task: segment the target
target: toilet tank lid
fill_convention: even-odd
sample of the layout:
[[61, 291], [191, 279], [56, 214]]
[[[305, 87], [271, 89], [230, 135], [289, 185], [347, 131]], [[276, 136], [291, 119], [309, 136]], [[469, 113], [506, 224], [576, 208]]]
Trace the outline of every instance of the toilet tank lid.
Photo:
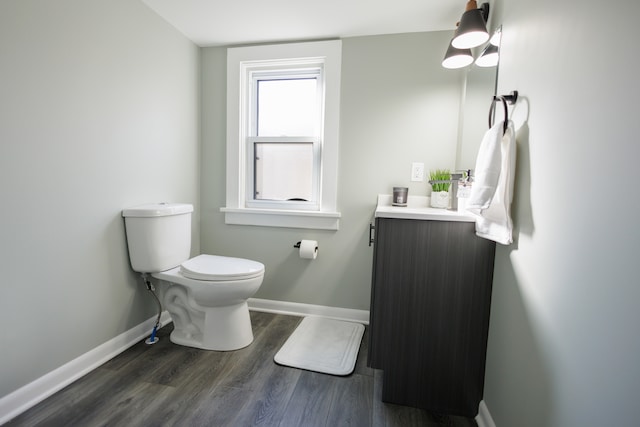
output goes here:
[[193, 212], [193, 205], [181, 203], [168, 203], [163, 202], [159, 203], [153, 203], [127, 208], [122, 211], [122, 217], [158, 217], [184, 214]]

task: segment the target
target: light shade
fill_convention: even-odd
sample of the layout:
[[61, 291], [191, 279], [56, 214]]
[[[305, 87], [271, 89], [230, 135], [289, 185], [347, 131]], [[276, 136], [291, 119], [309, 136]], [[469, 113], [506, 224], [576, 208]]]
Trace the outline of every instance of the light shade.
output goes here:
[[489, 41], [492, 45], [496, 46], [500, 46], [501, 42], [501, 27], [498, 27], [494, 32]]
[[480, 56], [476, 59], [475, 64], [481, 67], [490, 67], [497, 66], [499, 59], [499, 48], [492, 44], [488, 44], [485, 48]]
[[457, 49], [450, 43], [444, 58], [442, 62], [442, 67], [450, 69], [456, 69], [465, 67], [473, 63], [474, 58], [473, 57], [470, 49]]
[[486, 28], [486, 20], [488, 16], [489, 5], [486, 2], [481, 9], [477, 9], [477, 4], [475, 0], [470, 0], [467, 4], [467, 9], [463, 14], [459, 25], [455, 32], [452, 44], [455, 48], [462, 49], [477, 47], [486, 42], [489, 38], [489, 34]]

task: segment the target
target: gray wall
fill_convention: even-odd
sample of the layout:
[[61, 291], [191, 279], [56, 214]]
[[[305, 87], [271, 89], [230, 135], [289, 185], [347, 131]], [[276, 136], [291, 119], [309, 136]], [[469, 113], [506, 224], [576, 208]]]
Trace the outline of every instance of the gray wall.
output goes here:
[[486, 378], [485, 400], [498, 427], [632, 426], [638, 424], [638, 397], [640, 393], [640, 340], [637, 330], [640, 323], [640, 282], [638, 270], [640, 231], [637, 221], [640, 204], [636, 187], [640, 154], [637, 126], [637, 105], [640, 94], [635, 56], [629, 57], [629, 52], [637, 52], [640, 29], [634, 20], [640, 13], [640, 3], [620, 1], [604, 4], [591, 0], [581, 3], [549, 1], [502, 0], [503, 43], [499, 77], [499, 93], [519, 90], [523, 99], [514, 114], [519, 125], [518, 155], [514, 211], [517, 241], [512, 247], [500, 247], [497, 252]]
[[[155, 315], [155, 304], [129, 266], [121, 211], [123, 207], [154, 201], [171, 200], [198, 202], [199, 154], [199, 49], [138, 1], [61, 0], [54, 2], [27, 0], [3, 0], [0, 4], [0, 218], [0, 290], [0, 398]], [[196, 227], [194, 249], [199, 250]]]
[[[338, 209], [343, 214], [338, 232], [226, 225], [219, 210], [225, 203], [226, 50], [222, 48], [207, 48], [202, 50], [203, 87], [202, 134], [202, 220], [201, 235], [203, 252], [252, 258], [266, 264], [265, 280], [255, 297], [277, 300], [367, 310], [369, 306], [372, 248], [368, 247], [368, 227], [379, 193], [390, 193], [394, 185], [410, 186], [410, 195], [428, 195], [427, 183], [409, 183], [411, 162], [425, 162], [425, 170], [455, 166], [458, 115], [462, 73], [445, 70], [440, 66], [443, 53], [451, 37], [451, 32], [435, 32], [343, 39]], [[318, 258], [313, 261], [300, 259], [293, 246], [300, 239], [319, 240], [320, 249]]]

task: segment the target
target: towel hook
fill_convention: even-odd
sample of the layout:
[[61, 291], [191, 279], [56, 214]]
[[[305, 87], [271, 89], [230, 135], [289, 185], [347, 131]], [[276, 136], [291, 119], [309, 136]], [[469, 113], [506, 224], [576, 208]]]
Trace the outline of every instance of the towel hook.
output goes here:
[[498, 95], [493, 97], [489, 113], [489, 128], [493, 127], [493, 121], [496, 101], [501, 101], [503, 105], [504, 115], [503, 134], [506, 133], [507, 128], [509, 119], [508, 114], [508, 108], [507, 103], [512, 105], [517, 102], [518, 96], [518, 91], [513, 91], [508, 95]]

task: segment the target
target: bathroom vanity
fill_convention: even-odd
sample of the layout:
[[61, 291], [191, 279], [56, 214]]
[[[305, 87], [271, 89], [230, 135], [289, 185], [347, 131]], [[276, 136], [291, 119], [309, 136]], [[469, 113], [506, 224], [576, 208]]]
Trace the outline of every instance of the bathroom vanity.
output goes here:
[[408, 207], [392, 207], [390, 196], [380, 196], [375, 215], [375, 239], [370, 316], [369, 366], [383, 371], [382, 401], [426, 409], [434, 412], [472, 417], [476, 416], [483, 392], [486, 352], [495, 248], [495, 243], [476, 236], [473, 217], [456, 212], [430, 208], [422, 198], [410, 199]]

